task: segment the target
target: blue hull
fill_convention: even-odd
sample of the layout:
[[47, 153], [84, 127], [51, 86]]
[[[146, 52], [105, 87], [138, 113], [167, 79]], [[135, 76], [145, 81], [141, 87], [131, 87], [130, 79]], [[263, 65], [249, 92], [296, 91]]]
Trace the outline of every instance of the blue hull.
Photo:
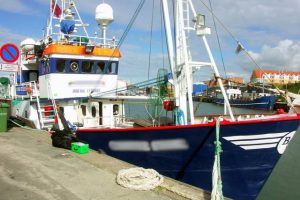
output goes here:
[[[256, 99], [252, 100], [234, 99], [230, 99], [229, 101], [231, 105], [232, 106], [245, 108], [252, 109], [271, 110], [273, 110], [276, 102], [276, 96], [263, 96], [261, 97], [257, 97]], [[214, 103], [219, 104], [224, 104], [224, 99], [219, 98], [215, 98], [213, 101]]]
[[[109, 129], [78, 129], [77, 136], [88, 143], [92, 149], [104, 151], [106, 154], [139, 166], [155, 169], [164, 175], [209, 191], [212, 189], [212, 169], [214, 158], [215, 122], [205, 125], [192, 125], [175, 127], [175, 126], [147, 128]], [[292, 134], [295, 133], [300, 123], [300, 116], [288, 119], [263, 121], [233, 122], [222, 122], [220, 132], [223, 151], [221, 155], [221, 163], [223, 187], [223, 192], [226, 197], [237, 199], [255, 199], [272, 171], [282, 152], [282, 148], [286, 146], [290, 140]]]

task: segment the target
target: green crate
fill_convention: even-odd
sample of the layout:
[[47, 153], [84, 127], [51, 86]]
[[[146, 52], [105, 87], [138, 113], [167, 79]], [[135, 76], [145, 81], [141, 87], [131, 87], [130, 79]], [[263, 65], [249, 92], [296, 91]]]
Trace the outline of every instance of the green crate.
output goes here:
[[79, 142], [76, 142], [72, 143], [71, 147], [71, 151], [74, 152], [81, 154], [85, 154], [89, 152], [89, 146], [90, 145]]

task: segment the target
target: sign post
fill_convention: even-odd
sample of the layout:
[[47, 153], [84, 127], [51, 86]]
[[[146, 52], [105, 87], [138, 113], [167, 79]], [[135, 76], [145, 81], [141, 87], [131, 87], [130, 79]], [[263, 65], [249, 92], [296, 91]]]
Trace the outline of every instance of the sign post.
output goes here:
[[7, 63], [11, 63], [15, 62], [19, 59], [20, 53], [20, 52], [17, 46], [13, 44], [5, 44], [1, 47], [0, 52], [0, 57]]

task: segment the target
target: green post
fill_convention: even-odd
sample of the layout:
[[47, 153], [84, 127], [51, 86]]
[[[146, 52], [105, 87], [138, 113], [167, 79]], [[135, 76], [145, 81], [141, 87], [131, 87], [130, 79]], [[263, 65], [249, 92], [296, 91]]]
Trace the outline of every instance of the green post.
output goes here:
[[0, 132], [5, 132], [7, 131], [7, 127], [8, 113], [9, 104], [5, 103], [0, 103]]

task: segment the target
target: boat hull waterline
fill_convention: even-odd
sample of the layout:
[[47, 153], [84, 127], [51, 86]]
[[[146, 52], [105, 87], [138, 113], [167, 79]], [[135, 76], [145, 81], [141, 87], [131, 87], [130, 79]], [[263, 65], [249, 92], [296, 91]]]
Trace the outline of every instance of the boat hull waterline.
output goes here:
[[[205, 124], [195, 125], [142, 128], [108, 129], [101, 129], [97, 128], [89, 129], [79, 128], [77, 131], [77, 136], [88, 143], [92, 149], [100, 151], [114, 157], [145, 168], [153, 168], [164, 175], [206, 190], [211, 191], [212, 187], [211, 179], [215, 147], [214, 143], [215, 139], [215, 121]], [[300, 124], [300, 115], [296, 115], [292, 117], [284, 117], [279, 118], [242, 121], [236, 122], [222, 121], [220, 128], [220, 136], [222, 144], [221, 165], [223, 192], [226, 197], [237, 199], [255, 199], [272, 171], [278, 160]]]

